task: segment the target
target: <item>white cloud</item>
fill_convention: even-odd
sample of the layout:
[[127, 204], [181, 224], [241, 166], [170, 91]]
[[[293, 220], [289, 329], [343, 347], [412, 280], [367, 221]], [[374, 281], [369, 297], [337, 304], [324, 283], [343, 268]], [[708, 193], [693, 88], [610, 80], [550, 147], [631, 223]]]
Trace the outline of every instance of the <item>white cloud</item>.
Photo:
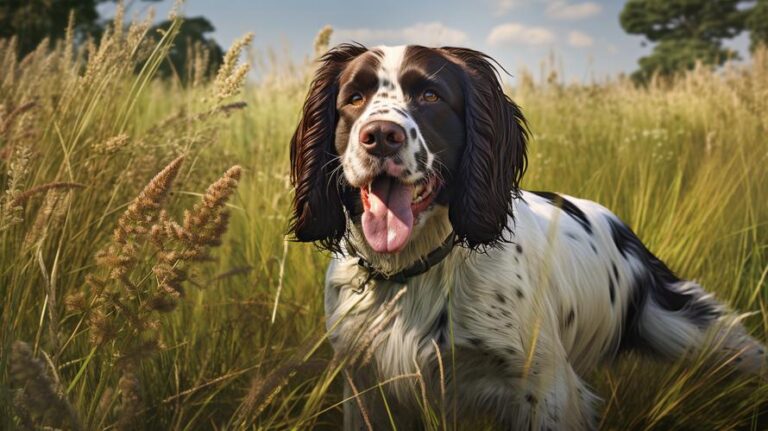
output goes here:
[[403, 28], [381, 29], [360, 28], [354, 29], [338, 29], [334, 31], [333, 38], [334, 42], [353, 41], [369, 44], [395, 44], [399, 43], [408, 44], [419, 44], [429, 46], [462, 45], [466, 45], [469, 36], [463, 31], [446, 26], [439, 22], [428, 22], [426, 23], [417, 23]]
[[538, 45], [549, 44], [555, 41], [555, 34], [550, 30], [544, 27], [534, 26], [528, 26], [517, 23], [506, 23], [493, 28], [487, 38], [487, 43], [491, 45], [499, 45], [507, 43], [530, 45]]
[[497, 8], [496, 13], [498, 15], [503, 15], [519, 6], [528, 2], [528, 0], [497, 0], [496, 3]]
[[563, 0], [556, 0], [550, 2], [546, 10], [547, 15], [551, 18], [559, 20], [579, 20], [593, 16], [601, 12], [602, 8], [599, 4], [589, 1], [587, 2], [571, 4]]
[[593, 45], [593, 38], [586, 34], [582, 32], [578, 31], [571, 31], [568, 36], [568, 44], [574, 47], [588, 47]]

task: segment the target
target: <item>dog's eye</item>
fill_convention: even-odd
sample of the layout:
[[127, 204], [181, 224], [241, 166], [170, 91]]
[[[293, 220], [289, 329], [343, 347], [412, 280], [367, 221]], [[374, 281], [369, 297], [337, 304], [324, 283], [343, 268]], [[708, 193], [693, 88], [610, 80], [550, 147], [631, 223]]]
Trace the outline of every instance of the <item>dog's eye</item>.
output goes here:
[[430, 102], [435, 102], [439, 100], [440, 99], [437, 93], [433, 90], [429, 89], [429, 90], [424, 91], [423, 96], [422, 96], [425, 101]]
[[361, 93], [355, 93], [350, 96], [348, 103], [354, 106], [359, 106], [363, 104], [364, 99]]

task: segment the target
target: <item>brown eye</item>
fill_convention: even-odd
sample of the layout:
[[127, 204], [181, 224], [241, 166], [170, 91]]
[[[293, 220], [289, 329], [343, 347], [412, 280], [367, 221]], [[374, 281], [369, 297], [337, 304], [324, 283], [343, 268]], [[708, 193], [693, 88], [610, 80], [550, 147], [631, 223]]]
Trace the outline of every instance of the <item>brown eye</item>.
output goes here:
[[350, 96], [349, 101], [348, 103], [354, 106], [359, 106], [363, 104], [364, 99], [361, 93], [355, 93]]
[[423, 94], [423, 99], [428, 102], [435, 102], [439, 100], [440, 99], [436, 92], [432, 90], [426, 90]]

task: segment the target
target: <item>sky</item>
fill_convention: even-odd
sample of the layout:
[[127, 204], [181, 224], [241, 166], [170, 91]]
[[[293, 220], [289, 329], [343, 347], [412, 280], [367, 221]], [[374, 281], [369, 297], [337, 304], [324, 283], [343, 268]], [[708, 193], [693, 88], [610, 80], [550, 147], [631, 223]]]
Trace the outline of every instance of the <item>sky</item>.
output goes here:
[[[311, 53], [315, 35], [325, 24], [334, 27], [333, 44], [354, 41], [370, 46], [380, 45], [419, 44], [430, 46], [463, 46], [485, 52], [495, 58], [512, 75], [508, 79], [513, 85], [522, 68], [527, 68], [539, 81], [543, 63], [554, 57], [558, 73], [566, 82], [599, 80], [634, 71], [637, 67], [637, 60], [651, 51], [652, 45], [643, 46], [643, 37], [625, 34], [619, 23], [619, 15], [625, 1], [621, 0], [450, 0], [437, 1], [397, 0], [392, 1], [350, 0], [285, 0], [275, 1], [253, 0], [187, 0], [183, 7], [183, 14], [190, 17], [202, 15], [208, 18], [216, 29], [212, 36], [225, 49], [235, 40], [247, 32], [255, 33], [254, 47], [262, 51], [270, 47], [280, 50], [287, 48], [295, 60], [303, 59]], [[157, 10], [158, 19], [165, 18], [174, 1], [166, 0], [158, 3], [128, 1], [128, 16], [142, 12], [151, 5]], [[726, 44], [748, 57], [748, 37], [743, 34]], [[106, 3], [99, 7], [103, 17], [112, 17], [115, 5]]]

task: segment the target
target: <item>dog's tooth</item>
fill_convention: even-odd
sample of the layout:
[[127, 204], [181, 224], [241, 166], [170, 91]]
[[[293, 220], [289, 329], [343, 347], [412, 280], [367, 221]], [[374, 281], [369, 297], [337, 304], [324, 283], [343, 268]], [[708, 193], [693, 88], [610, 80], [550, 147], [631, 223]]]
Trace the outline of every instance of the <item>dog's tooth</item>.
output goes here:
[[424, 188], [423, 184], [420, 184], [413, 187], [413, 196], [416, 197], [422, 194], [424, 190]]

